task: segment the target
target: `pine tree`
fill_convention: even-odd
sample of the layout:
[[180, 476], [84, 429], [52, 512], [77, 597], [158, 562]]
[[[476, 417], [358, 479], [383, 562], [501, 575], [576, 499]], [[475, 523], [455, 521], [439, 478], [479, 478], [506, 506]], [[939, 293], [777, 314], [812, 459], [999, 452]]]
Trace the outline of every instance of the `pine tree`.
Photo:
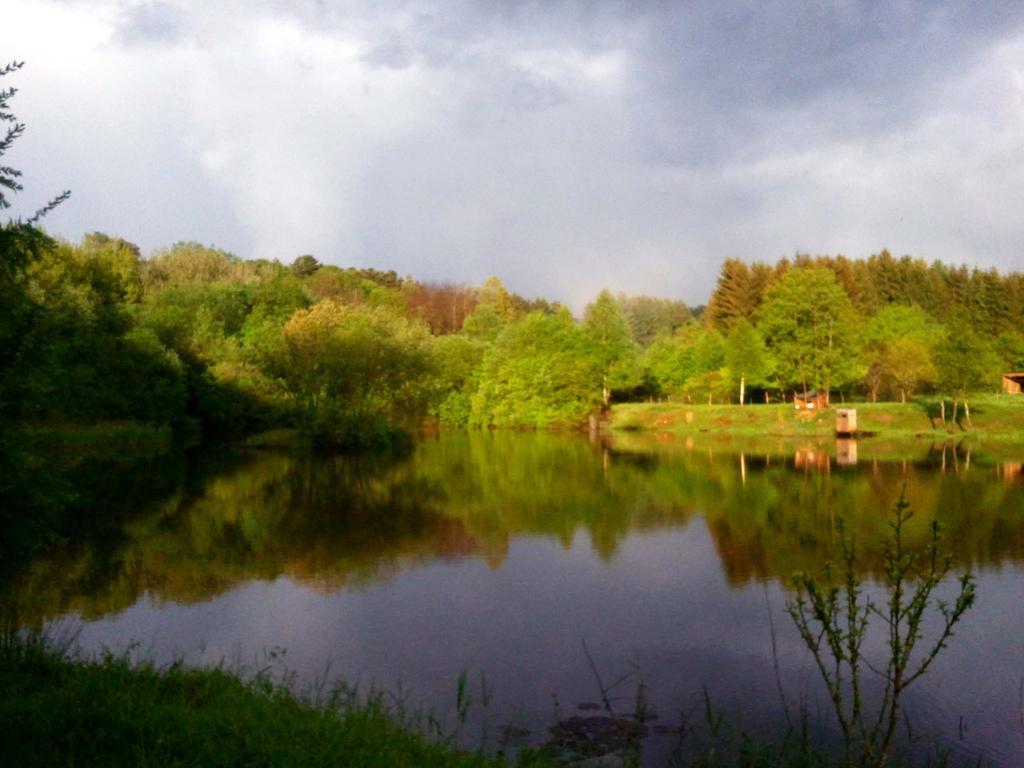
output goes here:
[[716, 287], [710, 299], [706, 312], [708, 323], [713, 327], [723, 332], [727, 332], [735, 322], [742, 318], [750, 318], [757, 307], [759, 297], [755, 295], [756, 285], [750, 267], [742, 260], [730, 258], [724, 261], [717, 282]]

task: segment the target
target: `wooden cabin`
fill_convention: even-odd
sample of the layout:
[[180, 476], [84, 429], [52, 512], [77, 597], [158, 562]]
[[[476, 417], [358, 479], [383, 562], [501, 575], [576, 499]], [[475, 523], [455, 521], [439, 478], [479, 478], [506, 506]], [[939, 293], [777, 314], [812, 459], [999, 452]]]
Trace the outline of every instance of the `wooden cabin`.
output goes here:
[[827, 393], [821, 393], [814, 391], [799, 393], [794, 393], [793, 400], [796, 410], [822, 410], [828, 408], [829, 402]]
[[1021, 394], [1024, 389], [1024, 373], [1004, 373], [1002, 379], [1003, 388], [1006, 393], [1013, 394]]

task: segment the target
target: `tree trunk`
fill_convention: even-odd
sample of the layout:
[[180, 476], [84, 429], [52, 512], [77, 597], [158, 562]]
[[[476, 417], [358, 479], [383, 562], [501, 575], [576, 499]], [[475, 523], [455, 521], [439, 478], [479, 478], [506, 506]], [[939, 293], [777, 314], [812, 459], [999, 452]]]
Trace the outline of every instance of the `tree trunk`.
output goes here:
[[608, 409], [610, 405], [610, 389], [606, 386], [602, 386], [602, 396], [605, 409]]
[[739, 404], [743, 407], [745, 400], [745, 377], [741, 376], [740, 388], [739, 397]]
[[953, 407], [952, 420], [955, 426], [957, 422], [958, 402], [954, 396], [953, 403]]
[[905, 389], [901, 388], [901, 400], [903, 404], [906, 404], [907, 400], [907, 394]]
[[946, 428], [947, 426], [946, 416], [945, 409], [945, 400], [944, 395], [940, 398], [940, 410], [943, 427]]
[[973, 425], [971, 421], [970, 412], [968, 402], [965, 397], [964, 402], [964, 410], [967, 422], [969, 428], [973, 428]]

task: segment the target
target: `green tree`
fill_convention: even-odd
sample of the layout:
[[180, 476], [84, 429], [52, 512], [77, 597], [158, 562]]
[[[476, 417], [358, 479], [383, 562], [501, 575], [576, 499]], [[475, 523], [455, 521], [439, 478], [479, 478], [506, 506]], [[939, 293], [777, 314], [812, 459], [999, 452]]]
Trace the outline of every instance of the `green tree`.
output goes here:
[[297, 277], [301, 278], [308, 277], [315, 273], [321, 266], [320, 262], [313, 256], [309, 254], [303, 254], [295, 259], [290, 266], [291, 272]]
[[585, 309], [583, 327], [600, 376], [602, 400], [606, 409], [610, 404], [611, 390], [636, 386], [641, 377], [637, 347], [633, 340], [629, 324], [617, 301], [608, 291], [604, 290]]
[[744, 262], [738, 259], [730, 258], [723, 262], [715, 289], [709, 301], [706, 311], [706, 319], [714, 328], [726, 333], [738, 319], [751, 317], [757, 307], [758, 299], [750, 267]]
[[740, 318], [733, 326], [725, 340], [725, 364], [733, 379], [738, 379], [739, 393], [739, 402], [743, 406], [747, 386], [768, 388], [774, 367], [774, 362], [759, 331], [744, 318]]
[[853, 378], [857, 371], [857, 356], [856, 317], [848, 296], [838, 284], [833, 271], [819, 267], [801, 267], [786, 271], [780, 280], [769, 288], [759, 314], [758, 328], [763, 334], [778, 364], [778, 373], [782, 384], [801, 386], [805, 392], [813, 388], [827, 394], [833, 386], [842, 386]]
[[1015, 372], [1024, 371], [1024, 334], [1014, 330], [1009, 330], [1001, 333], [995, 340], [995, 349], [1001, 360], [1003, 368], [1007, 371]]
[[412, 323], [384, 308], [339, 305], [329, 300], [295, 313], [284, 326], [279, 345], [266, 356], [266, 364], [271, 375], [279, 381], [294, 403], [304, 430], [317, 441], [348, 445], [366, 445], [387, 437], [389, 427], [416, 420], [424, 414], [429, 393], [428, 383], [432, 368], [429, 333], [423, 325]]
[[505, 324], [491, 303], [480, 303], [464, 322], [462, 330], [467, 337], [484, 342], [493, 342], [501, 332]]
[[968, 425], [972, 427], [968, 399], [971, 394], [994, 380], [998, 372], [999, 365], [998, 360], [991, 346], [971, 329], [966, 322], [954, 323], [948, 337], [936, 350], [935, 358], [940, 390], [953, 396], [953, 420], [956, 421], [958, 403], [962, 401]]
[[634, 340], [641, 348], [648, 348], [658, 337], [669, 336], [690, 319], [690, 311], [682, 301], [646, 296], [628, 296], [621, 294], [617, 298], [617, 303], [626, 317]]
[[532, 312], [507, 327], [485, 354], [481, 368], [479, 386], [471, 398], [471, 424], [480, 427], [501, 426], [542, 428], [556, 426], [578, 426], [601, 400], [595, 381], [600, 375], [589, 349], [587, 339], [566, 308], [554, 313]]
[[672, 338], [660, 338], [644, 354], [644, 365], [649, 375], [665, 394], [682, 394], [686, 397], [702, 398], [710, 392], [709, 387], [687, 388], [687, 382], [694, 378], [710, 372], [717, 371], [725, 364], [725, 342], [720, 332], [692, 321], [679, 328]]
[[[41, 257], [55, 247], [55, 243], [34, 225], [69, 196], [71, 192], [65, 191], [38, 210], [29, 219], [0, 222], [0, 341], [0, 431], [6, 436], [13, 433], [1, 424], [16, 415], [23, 404], [18, 401], [26, 392], [24, 375], [31, 361], [45, 311], [38, 297], [31, 295], [28, 271]], [[8, 165], [3, 159], [26, 128], [10, 110], [10, 100], [18, 91], [12, 87], [0, 88], [0, 123], [10, 126], [0, 138], [0, 211], [12, 208], [12, 196], [22, 190], [20, 171]], [[24, 66], [20, 61], [0, 66], [0, 78], [10, 75]], [[0, 452], [4, 449], [5, 440], [0, 436]]]
[[513, 295], [507, 289], [499, 278], [495, 276], [490, 276], [479, 290], [479, 303], [490, 307], [493, 312], [503, 322], [508, 322], [517, 318], [520, 314]]
[[[863, 331], [861, 361], [867, 386], [873, 402], [877, 401], [879, 392], [884, 388], [894, 387], [903, 398], [920, 384], [934, 383], [936, 375], [931, 364], [931, 351], [944, 337], [943, 327], [917, 305], [905, 305], [895, 304], [884, 307], [867, 321]], [[905, 378], [915, 370], [919, 373], [917, 377]], [[899, 380], [911, 387], [899, 386]]]
[[247, 266], [227, 252], [192, 242], [180, 242], [173, 245], [170, 249], [158, 254], [147, 262], [144, 278], [148, 291], [170, 284], [197, 283], [210, 283], [242, 275], [247, 271], [252, 269], [252, 265]]
[[913, 338], [897, 338], [886, 342], [880, 357], [880, 366], [899, 392], [902, 402], [906, 403], [908, 397], [913, 395], [919, 386], [934, 383], [937, 379], [937, 373], [928, 348], [924, 343]]
[[437, 367], [437, 392], [435, 396], [435, 414], [442, 425], [465, 426], [469, 423], [471, 408], [471, 397], [479, 385], [480, 367], [489, 344], [465, 334], [446, 334], [435, 339], [434, 344]]

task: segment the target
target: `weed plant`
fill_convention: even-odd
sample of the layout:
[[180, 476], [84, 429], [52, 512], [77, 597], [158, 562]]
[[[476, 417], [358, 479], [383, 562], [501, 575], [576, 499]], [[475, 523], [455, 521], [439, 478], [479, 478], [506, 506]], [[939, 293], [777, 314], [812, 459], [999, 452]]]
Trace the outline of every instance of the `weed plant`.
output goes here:
[[[951, 558], [942, 552], [940, 525], [933, 521], [929, 541], [921, 551], [908, 550], [904, 541], [904, 530], [913, 513], [903, 493], [889, 522], [890, 536], [884, 551], [885, 601], [880, 603], [866, 594], [863, 581], [856, 575], [856, 544], [841, 525], [842, 569], [838, 575], [829, 565], [821, 578], [805, 573], [795, 574], [796, 597], [787, 604], [787, 611], [812, 656], [828, 694], [843, 740], [842, 765], [852, 768], [883, 768], [890, 764], [902, 710], [902, 701], [907, 689], [924, 676], [953, 635], [955, 628], [975, 601], [975, 584], [970, 572], [960, 575], [958, 593], [950, 604], [932, 596], [951, 570]], [[885, 637], [886, 658], [880, 664], [871, 660], [864, 645], [874, 622], [878, 622]], [[880, 699], [872, 703], [866, 699], [866, 679], [871, 674], [883, 684]], [[925, 638], [925, 621], [930, 611], [941, 619], [936, 637]]]

